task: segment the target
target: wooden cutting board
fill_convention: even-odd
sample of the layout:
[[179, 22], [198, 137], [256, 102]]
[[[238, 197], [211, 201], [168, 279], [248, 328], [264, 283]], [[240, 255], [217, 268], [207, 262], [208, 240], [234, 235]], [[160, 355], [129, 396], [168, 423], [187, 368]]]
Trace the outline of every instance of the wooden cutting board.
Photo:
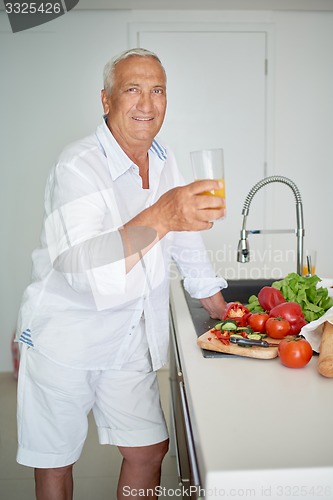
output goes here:
[[[224, 345], [221, 341], [216, 338], [214, 333], [209, 330], [203, 334], [197, 339], [197, 343], [200, 348], [214, 351], [246, 357], [261, 359], [272, 359], [278, 357], [278, 347], [257, 347], [253, 346], [249, 347], [242, 347], [236, 344]], [[270, 343], [279, 343], [280, 340], [267, 337], [264, 340]]]

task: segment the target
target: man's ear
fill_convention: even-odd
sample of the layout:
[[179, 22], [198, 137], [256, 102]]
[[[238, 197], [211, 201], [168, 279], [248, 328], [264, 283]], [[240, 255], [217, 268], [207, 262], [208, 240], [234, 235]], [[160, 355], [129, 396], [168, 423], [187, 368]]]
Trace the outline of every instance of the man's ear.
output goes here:
[[101, 99], [103, 107], [104, 113], [106, 116], [109, 112], [109, 98], [106, 90], [104, 89], [102, 89], [101, 92]]

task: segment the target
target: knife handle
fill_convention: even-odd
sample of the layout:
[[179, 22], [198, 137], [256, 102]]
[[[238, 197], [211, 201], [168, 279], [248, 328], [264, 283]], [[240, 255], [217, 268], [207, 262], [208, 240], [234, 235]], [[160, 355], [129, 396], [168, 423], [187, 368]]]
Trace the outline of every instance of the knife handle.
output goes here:
[[262, 340], [255, 340], [246, 338], [234, 337], [230, 337], [230, 342], [237, 344], [241, 346], [252, 346], [265, 347], [269, 347], [272, 345], [266, 341]]

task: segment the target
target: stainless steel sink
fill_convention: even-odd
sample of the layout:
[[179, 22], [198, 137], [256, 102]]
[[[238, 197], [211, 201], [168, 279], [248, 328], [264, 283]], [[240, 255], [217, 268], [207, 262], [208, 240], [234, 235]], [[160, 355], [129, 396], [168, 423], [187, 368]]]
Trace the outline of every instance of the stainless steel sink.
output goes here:
[[227, 302], [238, 301], [244, 304], [248, 303], [248, 300], [251, 295], [257, 295], [261, 289], [265, 286], [270, 286], [277, 279], [242, 279], [238, 280], [228, 280], [228, 288], [222, 291], [224, 297]]
[[[250, 296], [255, 294], [256, 296], [262, 287], [271, 285], [275, 279], [242, 279], [238, 280], [228, 280], [228, 287], [222, 291], [224, 297], [227, 302], [238, 301], [246, 305]], [[198, 337], [214, 326], [217, 320], [211, 319], [207, 312], [201, 305], [200, 300], [191, 298], [189, 294], [184, 289], [184, 292], [189, 309], [196, 333]], [[229, 355], [221, 353], [215, 353], [214, 351], [202, 350], [204, 357], [210, 358], [215, 357], [233, 357]]]

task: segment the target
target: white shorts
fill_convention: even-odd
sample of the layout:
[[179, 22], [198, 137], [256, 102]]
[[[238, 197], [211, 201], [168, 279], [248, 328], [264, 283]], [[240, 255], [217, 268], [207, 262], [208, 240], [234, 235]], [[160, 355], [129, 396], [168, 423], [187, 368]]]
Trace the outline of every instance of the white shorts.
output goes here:
[[88, 414], [92, 408], [97, 426], [100, 443], [121, 446], [146, 446], [166, 440], [169, 436], [160, 402], [156, 372], [145, 373], [132, 371], [108, 370], [98, 371], [73, 369], [56, 364], [28, 346], [22, 345], [18, 389], [18, 447], [17, 460], [20, 464], [37, 468], [54, 468], [69, 465], [77, 461], [80, 455], [87, 435], [88, 425]]

